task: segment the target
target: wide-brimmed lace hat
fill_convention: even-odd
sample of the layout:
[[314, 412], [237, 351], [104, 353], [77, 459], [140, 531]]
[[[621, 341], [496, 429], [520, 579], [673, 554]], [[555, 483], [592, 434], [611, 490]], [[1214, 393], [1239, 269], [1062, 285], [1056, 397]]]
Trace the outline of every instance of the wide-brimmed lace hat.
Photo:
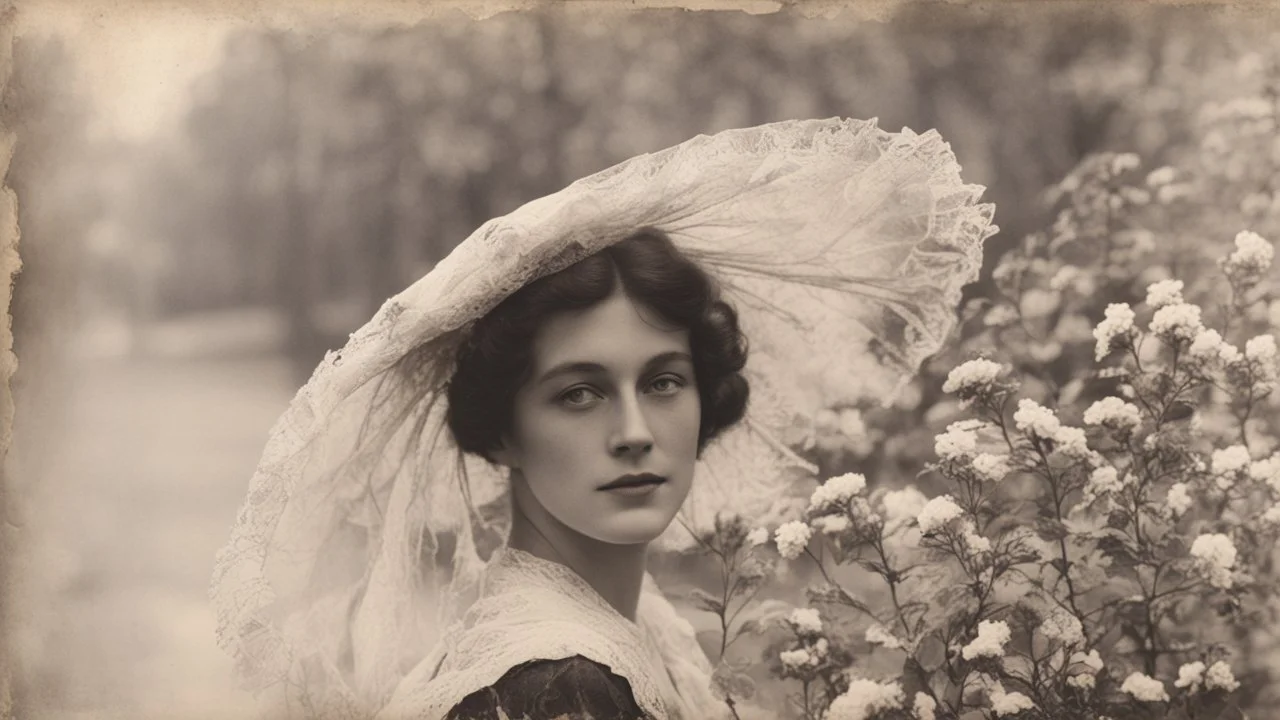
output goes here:
[[504, 495], [505, 476], [479, 458], [461, 457], [445, 424], [445, 392], [459, 344], [475, 321], [514, 291], [646, 228], [658, 229], [713, 276], [736, 309], [752, 350], [744, 372], [752, 387], [746, 419], [711, 442], [699, 460], [689, 498], [660, 543], [673, 549], [692, 544], [691, 531], [707, 530], [720, 510], [760, 517], [812, 467], [791, 450], [808, 435], [818, 409], [833, 402], [889, 397], [953, 331], [962, 286], [978, 278], [984, 240], [995, 232], [991, 205], [978, 203], [984, 188], [964, 182], [951, 148], [935, 133], [885, 132], [873, 121], [830, 119], [785, 122], [697, 137], [660, 152], [632, 158], [484, 224], [425, 276], [387, 302], [340, 350], [328, 354], [272, 430], [227, 547], [218, 555], [212, 590], [220, 644], [233, 655], [252, 689], [278, 684], [315, 716], [357, 715], [379, 704], [461, 610], [503, 518], [485, 518], [476, 510]]

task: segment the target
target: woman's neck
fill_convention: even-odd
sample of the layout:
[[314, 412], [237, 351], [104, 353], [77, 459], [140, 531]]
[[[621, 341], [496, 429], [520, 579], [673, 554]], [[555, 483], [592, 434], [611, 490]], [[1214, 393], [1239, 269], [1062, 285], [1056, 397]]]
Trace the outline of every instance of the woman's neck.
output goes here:
[[545, 522], [534, 522], [513, 502], [512, 524], [508, 544], [512, 548], [526, 552], [539, 558], [567, 566], [594, 588], [620, 615], [634, 622], [646, 567], [647, 545], [618, 545], [602, 542], [578, 533], [547, 517]]

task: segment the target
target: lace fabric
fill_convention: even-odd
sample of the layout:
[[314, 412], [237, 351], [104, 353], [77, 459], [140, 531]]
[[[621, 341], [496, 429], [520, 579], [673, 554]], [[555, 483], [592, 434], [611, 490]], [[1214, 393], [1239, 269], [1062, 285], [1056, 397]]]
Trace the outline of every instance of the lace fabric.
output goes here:
[[444, 424], [443, 393], [458, 343], [474, 321], [519, 287], [621, 240], [644, 226], [660, 229], [720, 282], [752, 345], [746, 373], [753, 391], [747, 418], [709, 446], [698, 463], [691, 495], [659, 545], [674, 550], [692, 545], [688, 529], [708, 529], [719, 510], [761, 516], [814, 469], [788, 448], [812, 432], [813, 417], [832, 392], [887, 400], [952, 330], [961, 287], [978, 277], [983, 241], [993, 233], [992, 206], [977, 203], [983, 188], [963, 183], [953, 153], [936, 133], [884, 132], [873, 121], [831, 119], [787, 122], [702, 136], [657, 153], [633, 158], [485, 224], [423, 278], [390, 300], [339, 351], [329, 353], [273, 429], [228, 544], [217, 557], [212, 590], [220, 642], [236, 659], [250, 689], [281, 685], [304, 716], [369, 718], [472, 604], [489, 549], [506, 533], [502, 520], [481, 519], [477, 510], [506, 493], [505, 480], [491, 465], [459, 454]]
[[728, 708], [710, 693], [711, 666], [694, 638], [692, 626], [677, 614], [650, 576], [646, 575], [635, 623], [621, 616], [587, 583], [567, 567], [506, 547], [497, 551], [482, 578], [480, 597], [450, 629], [441, 642], [401, 683], [388, 705], [378, 715], [379, 720], [438, 720], [470, 693], [496, 683], [509, 668], [538, 659], [561, 660], [578, 654], [602, 664], [629, 681], [636, 702], [653, 720], [711, 720], [728, 715]]

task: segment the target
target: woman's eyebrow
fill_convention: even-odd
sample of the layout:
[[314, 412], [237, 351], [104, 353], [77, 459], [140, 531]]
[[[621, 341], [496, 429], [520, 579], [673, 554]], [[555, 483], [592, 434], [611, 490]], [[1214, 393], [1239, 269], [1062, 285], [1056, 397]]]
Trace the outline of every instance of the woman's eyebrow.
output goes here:
[[[540, 376], [537, 382], [541, 384], [562, 375], [580, 373], [598, 373], [603, 372], [607, 369], [599, 363], [587, 361], [569, 361], [554, 366]], [[646, 361], [643, 367], [644, 371], [648, 371], [655, 367], [669, 362], [682, 360], [692, 362], [692, 356], [689, 352], [675, 350], [657, 354]]]

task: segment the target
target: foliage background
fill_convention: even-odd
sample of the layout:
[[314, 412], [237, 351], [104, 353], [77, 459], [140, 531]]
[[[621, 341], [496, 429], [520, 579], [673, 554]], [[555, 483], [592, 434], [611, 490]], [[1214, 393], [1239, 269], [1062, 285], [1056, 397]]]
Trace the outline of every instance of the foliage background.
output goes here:
[[[1198, 156], [1195, 107], [1236, 93], [1240, 59], [1267, 45], [1280, 14], [1210, 6], [1010, 4], [1000, 14], [985, 7], [919, 2], [873, 22], [848, 12], [837, 17], [668, 10], [511, 13], [477, 21], [458, 11], [412, 25], [330, 17], [303, 27], [167, 9], [94, 16], [29, 14], [14, 47], [15, 68], [0, 100], [0, 120], [19, 134], [8, 182], [20, 195], [23, 263], [12, 310], [17, 355], [15, 444], [7, 459], [7, 516], [26, 540], [6, 600], [13, 608], [5, 652], [15, 660], [14, 697], [18, 717], [59, 717], [113, 710], [135, 716], [192, 716], [215, 706], [235, 715], [228, 663], [214, 646], [205, 593], [214, 551], [223, 542], [270, 424], [325, 350], [339, 345], [385, 298], [425, 272], [480, 223], [624, 158], [722, 129], [800, 116], [878, 117], [885, 128], [937, 129], [951, 142], [970, 180], [988, 186], [1002, 232], [989, 242], [988, 272], [1004, 252], [1054, 219], [1043, 194], [1091, 152], [1136, 151], [1152, 167]], [[904, 423], [864, 447], [824, 455], [826, 473], [855, 467], [872, 478], [911, 478], [928, 457], [929, 427]], [[1175, 220], [1183, 243], [1235, 234], [1220, 213], [1237, 213], [1239, 198], [1205, 196]], [[919, 384], [921, 416], [939, 401], [941, 375]], [[671, 561], [671, 582], [698, 585], [704, 569]], [[969, 295], [991, 297], [995, 287], [986, 276]]]

